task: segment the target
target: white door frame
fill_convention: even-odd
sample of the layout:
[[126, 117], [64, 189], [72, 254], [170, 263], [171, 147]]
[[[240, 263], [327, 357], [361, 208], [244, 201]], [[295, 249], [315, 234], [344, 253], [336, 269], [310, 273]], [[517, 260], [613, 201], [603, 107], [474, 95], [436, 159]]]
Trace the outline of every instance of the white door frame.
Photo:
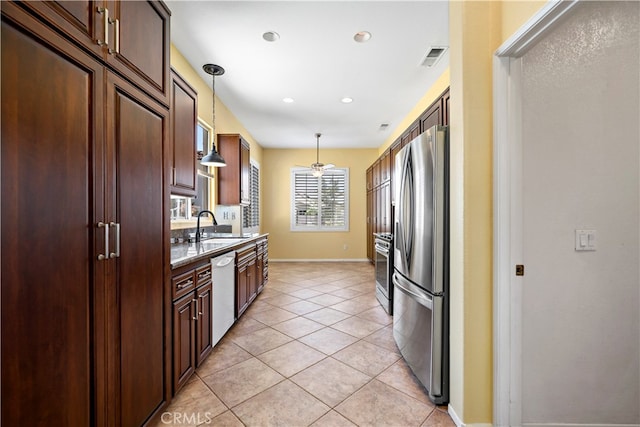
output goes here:
[[494, 134], [493, 173], [494, 220], [493, 227], [493, 273], [493, 333], [494, 337], [493, 350], [494, 391], [493, 408], [495, 426], [520, 426], [522, 422], [521, 341], [522, 277], [515, 275], [515, 265], [523, 264], [522, 211], [522, 167], [523, 161], [521, 131], [521, 86], [520, 75], [521, 57], [557, 24], [581, 0], [552, 0], [542, 8], [501, 46], [494, 55], [493, 64]]

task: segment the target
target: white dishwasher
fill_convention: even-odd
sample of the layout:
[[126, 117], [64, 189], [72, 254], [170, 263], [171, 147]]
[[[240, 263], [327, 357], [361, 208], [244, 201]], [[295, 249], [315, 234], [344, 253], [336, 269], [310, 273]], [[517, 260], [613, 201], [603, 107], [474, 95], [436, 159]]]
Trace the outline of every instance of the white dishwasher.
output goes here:
[[218, 342], [235, 322], [235, 255], [237, 254], [233, 251], [212, 259], [211, 258], [212, 268], [213, 296], [212, 294], [213, 304], [212, 328], [213, 334], [213, 345], [215, 346]]

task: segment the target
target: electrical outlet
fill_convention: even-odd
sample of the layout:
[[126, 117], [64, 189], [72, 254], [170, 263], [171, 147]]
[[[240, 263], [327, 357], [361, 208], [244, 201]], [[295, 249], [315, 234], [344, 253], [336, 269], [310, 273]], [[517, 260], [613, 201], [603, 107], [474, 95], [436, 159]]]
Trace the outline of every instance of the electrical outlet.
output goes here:
[[346, 244], [343, 245], [343, 250], [347, 251], [346, 250], [348, 249], [348, 245]]

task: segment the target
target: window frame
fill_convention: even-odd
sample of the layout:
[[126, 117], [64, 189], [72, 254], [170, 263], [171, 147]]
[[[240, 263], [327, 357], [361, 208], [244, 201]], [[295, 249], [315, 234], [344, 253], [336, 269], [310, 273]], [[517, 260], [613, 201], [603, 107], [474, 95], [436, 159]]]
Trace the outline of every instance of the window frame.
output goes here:
[[[305, 175], [313, 177], [311, 169], [303, 167], [292, 167], [290, 173], [290, 231], [295, 232], [349, 232], [349, 224], [350, 200], [349, 189], [350, 185], [349, 174], [349, 168], [334, 168], [325, 170], [323, 176], [334, 174], [339, 174], [344, 176], [344, 196], [345, 200], [344, 215], [344, 225], [340, 226], [326, 226], [322, 225], [322, 213], [321, 209], [318, 218], [318, 224], [314, 226], [306, 226], [296, 224], [296, 195], [295, 191], [296, 179], [296, 175]], [[318, 185], [318, 205], [322, 206], [322, 176], [317, 177]]]

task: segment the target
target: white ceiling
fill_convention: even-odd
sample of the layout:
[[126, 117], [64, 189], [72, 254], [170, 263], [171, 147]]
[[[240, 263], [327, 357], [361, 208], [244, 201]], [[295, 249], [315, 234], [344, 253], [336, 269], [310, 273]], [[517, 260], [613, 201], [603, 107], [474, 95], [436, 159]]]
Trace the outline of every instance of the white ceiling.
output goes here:
[[[171, 38], [173, 43], [205, 81], [211, 84], [211, 77], [201, 69], [205, 63], [215, 63], [225, 68], [226, 73], [215, 80], [216, 94], [261, 146], [276, 148], [315, 148], [315, 132], [321, 132], [320, 147], [351, 148], [378, 147], [386, 140], [448, 66], [449, 61], [448, 50], [434, 67], [420, 65], [431, 46], [448, 46], [448, 1], [165, 1], [171, 10]], [[369, 31], [373, 36], [367, 43], [356, 43], [352, 37], [359, 31]], [[277, 42], [266, 42], [261, 36], [268, 31], [275, 31], [281, 36]], [[351, 104], [340, 103], [343, 97], [354, 98]], [[290, 96], [295, 102], [288, 104], [281, 100]], [[386, 130], [379, 130], [382, 123], [390, 124]]]

